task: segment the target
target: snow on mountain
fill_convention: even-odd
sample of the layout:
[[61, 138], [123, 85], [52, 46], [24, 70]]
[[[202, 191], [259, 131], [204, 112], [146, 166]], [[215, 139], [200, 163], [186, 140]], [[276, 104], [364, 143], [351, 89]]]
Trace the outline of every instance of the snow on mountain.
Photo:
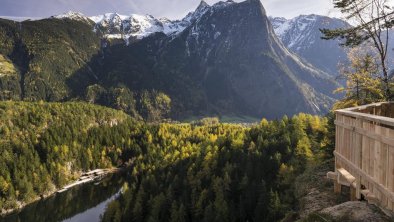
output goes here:
[[[304, 47], [307, 47], [314, 43], [316, 35], [319, 32], [320, 24], [325, 21], [320, 21], [320, 19], [324, 20], [323, 16], [311, 15], [302, 15], [292, 19], [288, 20], [284, 18], [271, 18], [271, 22], [273, 26], [274, 30], [277, 35], [287, 47], [291, 50], [296, 51], [300, 50]], [[327, 18], [327, 22], [333, 18]]]
[[130, 39], [134, 39], [139, 40], [158, 32], [161, 32], [167, 35], [177, 35], [196, 21], [204, 14], [209, 11], [225, 7], [234, 3], [232, 0], [229, 0], [225, 2], [219, 2], [211, 6], [204, 1], [202, 1], [195, 11], [189, 13], [186, 17], [181, 20], [170, 20], [166, 18], [162, 18], [158, 19], [150, 15], [140, 15], [136, 14], [126, 15], [122, 15], [115, 13], [107, 13], [102, 15], [87, 17], [81, 13], [75, 12], [70, 12], [60, 15], [54, 16], [51, 18], [61, 19], [65, 19], [65, 18], [89, 22], [93, 21], [95, 23], [94, 30], [96, 32], [101, 32], [106, 38], [119, 39], [123, 39], [128, 43]]
[[292, 19], [278, 18], [269, 18], [276, 34], [286, 47], [316, 67], [324, 71], [333, 75], [338, 75], [338, 64], [347, 61], [346, 50], [339, 45], [339, 41], [329, 41], [321, 39], [322, 35], [319, 29], [325, 28], [332, 29], [349, 27], [350, 25], [344, 21], [336, 18], [332, 18], [324, 16], [311, 14], [313, 15], [301, 15]]
[[[59, 63], [61, 69], [64, 65], [70, 73], [76, 73], [68, 78], [56, 78], [56, 75], [64, 75], [58, 72], [59, 66], [54, 66], [48, 71], [50, 82], [44, 96], [48, 98], [54, 95], [60, 99], [74, 93], [84, 95], [91, 86], [99, 86], [100, 91], [91, 92], [104, 104], [111, 103], [102, 92], [121, 85], [137, 93], [147, 90], [157, 90], [165, 93], [177, 102], [174, 114], [183, 113], [187, 115], [222, 115], [230, 114], [254, 116], [263, 116], [272, 119], [301, 112], [320, 114], [327, 111], [334, 99], [332, 92], [338, 86], [327, 74], [316, 69], [297, 57], [294, 53], [290, 53], [276, 36], [260, 0], [247, 0], [239, 3], [230, 1], [218, 3], [210, 6], [203, 1], [196, 10], [180, 20], [158, 19], [148, 15], [121, 15], [113, 12], [89, 18], [79, 13], [71, 12], [48, 19], [44, 22], [28, 23], [32, 28], [24, 29], [26, 39], [19, 39], [15, 35], [15, 41], [28, 41], [28, 37], [34, 37], [37, 31], [47, 30], [50, 25], [54, 29], [49, 35], [56, 40], [55, 44], [48, 44], [45, 38], [36, 39], [46, 50], [62, 56], [64, 63]], [[129, 47], [124, 47], [121, 40], [105, 41], [104, 36], [130, 41]], [[76, 52], [62, 54], [62, 50], [51, 50], [52, 46], [68, 48]], [[37, 55], [47, 63], [52, 61], [57, 55], [48, 57]], [[25, 56], [25, 51], [18, 50], [16, 57]], [[9, 27], [17, 34], [19, 27]], [[84, 55], [76, 61], [75, 53]], [[37, 73], [36, 78], [48, 73]], [[145, 38], [137, 44], [133, 42]], [[16, 78], [15, 84], [20, 84]]]
[[75, 20], [82, 21], [89, 23], [91, 22], [91, 20], [83, 14], [78, 12], [76, 12], [70, 11], [66, 13], [60, 15], [52, 16], [52, 18], [61, 19], [71, 19]]
[[94, 22], [94, 32], [100, 32], [107, 38], [124, 39], [127, 43], [129, 38], [141, 39], [149, 36], [154, 33], [161, 32], [167, 35], [178, 33], [182, 31], [191, 23], [183, 21], [172, 21], [165, 18], [157, 19], [150, 15], [140, 15], [136, 14], [126, 15], [121, 15], [117, 13], [107, 13], [102, 15], [87, 17], [80, 13], [76, 12], [70, 12], [60, 15], [54, 16], [51, 18], [62, 19], [70, 19], [89, 22]]
[[176, 35], [180, 33], [204, 15], [206, 12], [220, 8], [225, 7], [234, 3], [234, 2], [230, 0], [226, 2], [219, 2], [211, 6], [204, 1], [202, 1], [194, 12], [190, 12], [186, 17], [181, 20], [170, 20], [166, 18], [162, 18], [158, 19], [150, 15], [141, 15], [133, 14], [129, 16], [124, 15], [120, 15], [116, 13], [108, 13], [103, 15], [88, 17], [96, 23], [95, 31], [100, 31], [108, 38], [122, 38], [126, 40], [127, 43], [130, 38], [138, 39], [138, 40], [146, 37], [158, 32], [161, 32], [167, 35]]
[[127, 39], [131, 37], [135, 37], [137, 39], [141, 39], [150, 35], [157, 32], [164, 32], [164, 26], [162, 22], [154, 17], [149, 15], [145, 15], [145, 16], [133, 14], [129, 16], [121, 15], [114, 13], [109, 13], [99, 16], [90, 17], [91, 20], [95, 21], [95, 31], [101, 31], [106, 37], [111, 38], [118, 38], [123, 36], [124, 39]]
[[280, 17], [273, 17], [275, 18], [270, 17], [272, 25], [274, 29], [277, 36], [281, 38], [286, 32], [290, 27], [290, 23], [286, 18]]
[[[181, 34], [153, 35], [136, 44], [131, 44], [127, 47], [116, 46], [108, 50], [105, 57], [106, 70], [113, 70], [103, 79], [114, 80], [113, 85], [117, 82], [129, 84], [130, 88], [140, 88], [141, 83], [151, 85], [147, 88], [159, 87], [155, 84], [160, 82], [162, 89], [170, 92], [169, 96], [185, 102], [185, 107], [189, 107], [197, 113], [200, 108], [219, 112], [231, 110], [235, 112], [249, 113], [249, 115], [262, 115], [272, 118], [289, 114], [289, 110], [293, 110], [316, 113], [325, 112], [333, 100], [332, 92], [337, 86], [330, 76], [305, 63], [294, 54], [289, 52], [275, 35], [260, 0], [247, 0], [239, 3], [235, 3], [231, 1], [223, 2], [210, 6], [203, 1], [195, 12], [189, 14], [181, 21], [158, 20], [164, 24], [181, 26]], [[109, 25], [114, 23], [109, 22], [104, 24], [108, 33], [118, 33], [119, 27], [124, 34], [121, 23], [111, 31]], [[189, 102], [189, 92], [196, 92], [197, 96], [193, 95], [192, 102]], [[279, 98], [273, 103], [269, 102], [274, 97]], [[142, 29], [136, 25], [132, 25], [138, 31]], [[156, 27], [155, 21], [148, 22]], [[179, 30], [176, 26], [173, 30]]]
[[[83, 21], [90, 23], [94, 26], [93, 30], [98, 33], [109, 39], [122, 39], [127, 43], [137, 41], [156, 33], [160, 32], [174, 37], [189, 27], [192, 27], [192, 32], [197, 38], [200, 33], [199, 26], [192, 26], [196, 23], [207, 13], [212, 14], [216, 11], [235, 4], [232, 0], [218, 2], [211, 6], [204, 1], [201, 2], [195, 11], [188, 13], [182, 20], [170, 20], [166, 18], [162, 18], [158, 19], [150, 15], [140, 15], [136, 14], [126, 15], [122, 15], [115, 13], [107, 13], [102, 15], [87, 17], [80, 13], [76, 12], [72, 12], [52, 17], [58, 19], [65, 19], [65, 18]], [[300, 56], [313, 65], [328, 73], [337, 74], [337, 68], [338, 62], [346, 58], [346, 54], [336, 41], [326, 41], [321, 39], [321, 34], [318, 28], [330, 28], [330, 29], [349, 26], [347, 23], [339, 19], [316, 15], [302, 15], [289, 20], [284, 18], [270, 18], [273, 27], [276, 34], [283, 43], [286, 48]], [[222, 33], [215, 31], [213, 36], [216, 40]]]

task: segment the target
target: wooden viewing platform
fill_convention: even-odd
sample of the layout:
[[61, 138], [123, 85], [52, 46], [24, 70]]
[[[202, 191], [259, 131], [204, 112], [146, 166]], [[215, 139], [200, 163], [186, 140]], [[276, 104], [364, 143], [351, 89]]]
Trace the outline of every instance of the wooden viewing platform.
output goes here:
[[334, 180], [334, 188], [335, 192], [341, 192], [341, 185], [349, 186], [352, 200], [357, 200], [365, 199], [369, 202], [375, 204], [384, 209], [394, 210], [394, 102], [385, 102], [339, 110], [336, 111], [336, 138], [334, 156], [335, 154], [335, 172], [331, 172], [327, 173], [327, 177]]

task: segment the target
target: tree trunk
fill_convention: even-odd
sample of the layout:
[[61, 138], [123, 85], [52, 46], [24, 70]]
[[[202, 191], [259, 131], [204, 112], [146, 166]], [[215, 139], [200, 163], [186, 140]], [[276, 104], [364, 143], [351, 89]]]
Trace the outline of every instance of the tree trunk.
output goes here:
[[388, 72], [385, 61], [383, 56], [380, 57], [382, 57], [381, 61], [383, 72], [383, 82], [384, 86], [385, 98], [386, 101], [390, 101], [391, 97], [391, 93], [389, 85], [389, 77]]

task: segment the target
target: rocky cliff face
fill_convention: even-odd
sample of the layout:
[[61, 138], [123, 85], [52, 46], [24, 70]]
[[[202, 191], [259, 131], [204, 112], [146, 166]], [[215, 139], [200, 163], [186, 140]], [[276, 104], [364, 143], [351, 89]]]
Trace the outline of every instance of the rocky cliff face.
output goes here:
[[317, 15], [301, 15], [292, 19], [278, 18], [270, 18], [276, 34], [287, 48], [301, 57], [314, 66], [330, 74], [334, 75], [338, 75], [338, 64], [347, 62], [346, 50], [340, 46], [338, 41], [329, 41], [321, 39], [322, 33], [318, 30], [324, 28], [331, 29], [351, 27], [349, 24], [340, 19]]
[[[276, 37], [263, 7], [259, 1], [249, 0], [241, 3], [223, 2], [208, 8], [203, 14], [188, 27], [176, 36], [167, 37], [163, 35], [153, 36], [127, 48], [129, 53], [123, 52], [124, 56], [137, 50], [144, 46], [157, 51], [152, 53], [152, 71], [156, 75], [140, 77], [150, 79], [152, 83], [169, 81], [173, 83], [183, 79], [187, 80], [189, 89], [180, 89], [182, 93], [166, 89], [167, 83], [160, 89], [176, 97], [180, 94], [197, 93], [197, 96], [188, 95], [196, 100], [189, 106], [202, 105], [191, 109], [206, 112], [231, 112], [240, 114], [273, 118], [287, 114], [291, 115], [300, 112], [321, 113], [327, 110], [332, 99], [331, 91], [336, 87], [326, 74], [302, 62], [293, 54], [288, 51]], [[119, 58], [117, 53], [115, 61], [125, 59], [124, 65], [132, 63], [132, 58]], [[130, 76], [125, 76], [120, 73], [121, 82], [126, 82]], [[137, 82], [131, 88], [139, 87]], [[116, 65], [112, 66], [116, 70]]]
[[[202, 2], [196, 11], [191, 13], [180, 21], [171, 21], [147, 16], [143, 17], [133, 16], [124, 17], [116, 14], [108, 14], [100, 17], [88, 18], [81, 16], [59, 16], [55, 18], [44, 20], [47, 26], [42, 25], [43, 21], [29, 22], [37, 32], [44, 32], [44, 27], [52, 30], [50, 34], [62, 44], [70, 43], [68, 50], [70, 54], [54, 51], [50, 57], [40, 56], [41, 51], [34, 51], [32, 45], [25, 44], [30, 56], [38, 60], [37, 65], [57, 62], [52, 74], [49, 69], [44, 79], [54, 79], [55, 75], [59, 75], [61, 89], [55, 84], [44, 84], [49, 90], [43, 91], [38, 87], [34, 87], [44, 95], [39, 97], [29, 96], [32, 100], [45, 98], [48, 91], [62, 95], [54, 98], [55, 101], [73, 98], [84, 98], [88, 90], [89, 96], [116, 87], [128, 88], [138, 97], [143, 91], [160, 91], [170, 96], [173, 106], [171, 114], [175, 118], [198, 115], [244, 115], [248, 116], [274, 118], [301, 112], [318, 114], [326, 112], [333, 101], [332, 91], [337, 86], [329, 75], [302, 61], [294, 54], [288, 51], [277, 37], [262, 5], [259, 0], [248, 0], [240, 3], [230, 1], [218, 3], [212, 6]], [[108, 39], [97, 49], [97, 39], [92, 38], [94, 45], [87, 47], [89, 43], [76, 42], [76, 38], [87, 40], [86, 27], [99, 38]], [[78, 69], [69, 74], [61, 71], [75, 65], [59, 63], [57, 56], [74, 59]], [[76, 31], [65, 40], [63, 34], [57, 35], [55, 30], [72, 29]], [[51, 52], [52, 45], [39, 38], [35, 42]], [[85, 30], [79, 35], [75, 27], [68, 27], [75, 23]], [[79, 54], [89, 56], [88, 58], [75, 59]], [[31, 92], [30, 85], [23, 84], [27, 91]], [[42, 70], [35, 69], [35, 73], [40, 77]], [[96, 56], [90, 53], [94, 48], [97, 52]], [[119, 39], [124, 42], [120, 44], [113, 39]], [[17, 25], [12, 30], [18, 34]], [[101, 90], [89, 91], [92, 87]], [[4, 26], [0, 26], [0, 30], [4, 30]], [[108, 96], [99, 101], [106, 100]], [[89, 53], [84, 52], [89, 49]]]

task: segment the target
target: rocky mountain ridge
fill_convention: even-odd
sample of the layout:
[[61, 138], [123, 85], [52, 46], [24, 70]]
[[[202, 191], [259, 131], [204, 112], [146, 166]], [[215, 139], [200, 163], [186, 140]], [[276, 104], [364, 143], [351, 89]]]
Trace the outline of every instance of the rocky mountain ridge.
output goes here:
[[[180, 21], [157, 20], [151, 17], [123, 16], [111, 14], [93, 18], [87, 18], [77, 12], [37, 21], [14, 22], [1, 20], [0, 27], [0, 36], [7, 44], [0, 46], [0, 53], [11, 60], [21, 72], [12, 78], [0, 79], [0, 91], [5, 99], [12, 97], [26, 100], [66, 101], [72, 99], [84, 100], [125, 110], [130, 113], [156, 113], [156, 108], [163, 107], [162, 102], [171, 100], [171, 109], [169, 116], [176, 119], [192, 116], [221, 115], [229, 115], [276, 118], [301, 112], [318, 114], [326, 112], [334, 100], [332, 92], [337, 86], [330, 76], [298, 58], [294, 53], [289, 52], [276, 36], [262, 4], [257, 0], [249, 0], [237, 3], [231, 1], [215, 3], [212, 7], [202, 2], [195, 12], [190, 13]], [[164, 27], [163, 23], [180, 24], [170, 32], [170, 25]], [[130, 39], [123, 40], [126, 35], [130, 35]]]
[[276, 34], [287, 48], [301, 57], [314, 66], [334, 76], [338, 75], [338, 67], [339, 63], [346, 63], [347, 61], [346, 49], [340, 46], [340, 41], [329, 41], [321, 39], [322, 33], [318, 30], [324, 28], [332, 29], [349, 27], [350, 25], [341, 19], [311, 14], [313, 15], [301, 15], [291, 19], [269, 17], [270, 19]]
[[219, 2], [211, 6], [202, 0], [196, 10], [187, 14], [187, 16], [180, 20], [172, 20], [165, 18], [156, 18], [151, 15], [141, 15], [137, 14], [125, 15], [121, 15], [117, 13], [106, 13], [102, 15], [92, 16], [88, 17], [78, 12], [70, 12], [60, 15], [54, 16], [51, 18], [63, 19], [67, 18], [70, 19], [77, 20], [89, 23], [94, 22], [94, 30], [103, 34], [106, 38], [113, 39], [124, 39], [127, 43], [131, 40], [139, 40], [159, 32], [170, 36], [178, 34], [197, 20], [200, 19], [203, 14], [211, 10], [225, 7], [235, 3], [231, 0], [224, 2]]

